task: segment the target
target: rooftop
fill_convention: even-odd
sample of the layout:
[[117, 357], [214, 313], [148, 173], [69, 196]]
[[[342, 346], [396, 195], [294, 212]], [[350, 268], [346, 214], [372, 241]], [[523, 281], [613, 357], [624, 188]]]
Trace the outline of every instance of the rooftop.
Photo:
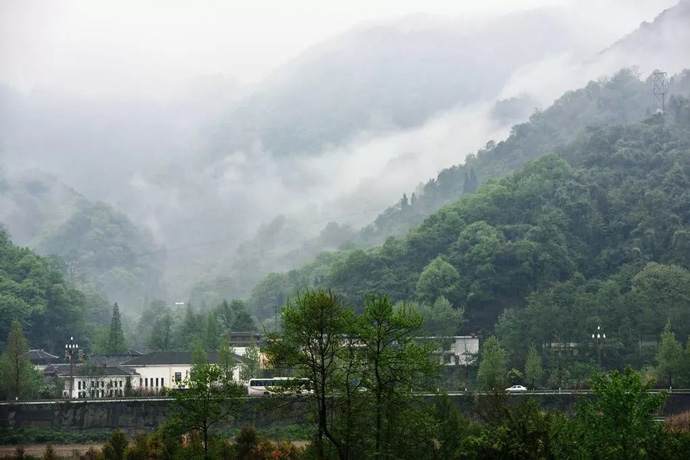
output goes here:
[[[192, 363], [192, 352], [188, 351], [158, 351], [137, 357], [123, 363], [124, 367], [125, 366], [167, 365], [187, 365]], [[209, 362], [213, 364], [218, 363], [218, 354], [215, 350], [208, 353]], [[232, 355], [237, 363], [243, 362], [243, 358], [235, 354]]]

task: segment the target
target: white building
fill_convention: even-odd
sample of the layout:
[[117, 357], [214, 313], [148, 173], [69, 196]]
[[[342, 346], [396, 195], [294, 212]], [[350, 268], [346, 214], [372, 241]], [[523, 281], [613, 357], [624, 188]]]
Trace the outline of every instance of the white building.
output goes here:
[[[192, 352], [160, 351], [137, 357], [123, 363], [122, 367], [131, 369], [137, 376], [138, 381], [134, 387], [138, 392], [154, 394], [158, 393], [164, 388], [184, 387], [184, 382], [192, 367]], [[236, 363], [233, 372], [233, 380], [239, 383], [239, 366], [242, 362], [241, 356], [233, 355]], [[207, 352], [210, 364], [217, 364], [218, 352]]]
[[55, 364], [47, 366], [43, 372], [45, 377], [56, 377], [64, 381], [63, 397], [76, 398], [112, 398], [125, 396], [128, 388], [134, 388], [138, 377], [134, 370], [118, 366], [105, 366], [77, 363], [71, 369], [69, 364]]
[[468, 336], [419, 337], [415, 340], [422, 341], [431, 341], [439, 344], [439, 348], [434, 353], [439, 356], [441, 364], [452, 366], [458, 365], [465, 366], [473, 362], [479, 352], [479, 338], [473, 335]]

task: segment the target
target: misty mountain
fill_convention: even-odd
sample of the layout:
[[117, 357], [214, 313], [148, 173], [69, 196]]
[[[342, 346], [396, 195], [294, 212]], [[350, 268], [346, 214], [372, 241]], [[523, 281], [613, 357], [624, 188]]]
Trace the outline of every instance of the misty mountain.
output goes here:
[[66, 186], [55, 177], [35, 168], [16, 171], [6, 167], [0, 170], [0, 221], [19, 244], [28, 244], [41, 234], [50, 231], [52, 227], [64, 221], [71, 215], [78, 201], [83, 200], [82, 196], [74, 190]]
[[[462, 192], [465, 169], [443, 169], [464, 163], [465, 156], [490, 140], [507, 137], [510, 124], [523, 122], [544, 96], [512, 88], [517, 74], [564, 52], [582, 51], [585, 34], [562, 11], [553, 9], [521, 13], [470, 24], [424, 16], [364, 25], [316, 46], [279, 69], [252, 89], [222, 77], [208, 77], [191, 82], [170, 100], [86, 100], [45, 88], [24, 94], [0, 87], [0, 164], [4, 176], [20, 177], [27, 170], [50, 175], [91, 201], [104, 200], [126, 216], [141, 233], [153, 236], [135, 247], [167, 248], [165, 262], [140, 260], [129, 267], [156, 265], [173, 285], [176, 301], [195, 281], [228, 280], [224, 295], [244, 294], [267, 272], [293, 269], [322, 250], [350, 244], [368, 245], [404, 231]], [[26, 216], [20, 219], [4, 211], [14, 240], [36, 247], [78, 212], [70, 196], [52, 195], [42, 214], [29, 206], [17, 206]], [[406, 191], [409, 200], [415, 190], [414, 216], [396, 217], [401, 202], [384, 213], [371, 228], [358, 235], [355, 229], [368, 223]], [[523, 164], [518, 159], [513, 166], [493, 169], [474, 168], [480, 182]], [[438, 174], [437, 195], [416, 185]], [[14, 194], [24, 186], [5, 187], [3, 199], [12, 204], [21, 202]], [[541, 79], [533, 78], [531, 87], [540, 87]], [[136, 249], [133, 254], [147, 254], [150, 250]]]
[[249, 95], [230, 108], [212, 136], [209, 153], [218, 158], [238, 150], [264, 149], [276, 156], [296, 154], [315, 154], [326, 148], [346, 143], [365, 133], [389, 132], [418, 126], [434, 115], [457, 106], [495, 97], [515, 69], [549, 55], [577, 49], [580, 45], [577, 33], [562, 11], [545, 9], [491, 19], [481, 24], [470, 24], [428, 16], [410, 17], [399, 21], [361, 26], [312, 48], [273, 73]]
[[[687, 256], [689, 211], [687, 207], [690, 173], [690, 98], [673, 96], [666, 115], [654, 114], [640, 122], [587, 128], [571, 142], [554, 148], [554, 153], [528, 162], [520, 169], [487, 184], [436, 211], [403, 238], [389, 237], [382, 246], [325, 254], [300, 270], [268, 276], [257, 285], [248, 304], [261, 316], [269, 316], [269, 305], [278, 305], [297, 290], [312, 286], [331, 289], [357, 308], [367, 293], [386, 292], [393, 301], [432, 301], [443, 295], [457, 308], [464, 308], [473, 330], [492, 329], [502, 312], [512, 306], [513, 314], [528, 322], [524, 327], [506, 320], [502, 326], [518, 329], [531, 338], [525, 344], [541, 339], [585, 337], [588, 321], [600, 321], [609, 330], [618, 330], [618, 337], [629, 337], [632, 345], [637, 337], [658, 336], [668, 318], [687, 335], [690, 329], [687, 319], [687, 302], [660, 304], [655, 289], [674, 291], [678, 285], [660, 286], [655, 280], [664, 279], [666, 271], [681, 270], [687, 278], [690, 260]], [[647, 288], [645, 303], [634, 300]], [[585, 300], [586, 292], [602, 298]], [[630, 289], [641, 277], [639, 289]], [[634, 328], [646, 323], [648, 331]], [[640, 322], [639, 314], [648, 319]]]
[[677, 5], [662, 12], [651, 22], [645, 22], [636, 30], [625, 36], [597, 55], [596, 59], [605, 61], [614, 60], [620, 64], [627, 65], [638, 65], [643, 62], [665, 71], [675, 72], [685, 63], [677, 57], [683, 57], [687, 59], [690, 55], [690, 0], [681, 0]]
[[[218, 295], [237, 297], [246, 295], [246, 289], [258, 282], [249, 299], [249, 305], [260, 313], [265, 303], [278, 303], [295, 288], [303, 289], [313, 285], [316, 279], [325, 277], [331, 267], [341, 256], [316, 258], [320, 251], [331, 250], [365, 249], [385, 242], [390, 236], [403, 237], [444, 205], [453, 202], [466, 193], [474, 193], [478, 185], [519, 169], [528, 161], [557, 150], [576, 139], [584, 130], [605, 127], [640, 120], [654, 112], [654, 99], [651, 93], [652, 83], [629, 70], [622, 70], [611, 78], [589, 83], [585, 87], [567, 92], [546, 109], [533, 114], [527, 122], [515, 125], [506, 140], [500, 142], [490, 141], [474, 154], [468, 155], [464, 162], [444, 169], [434, 178], [410, 190], [396, 203], [359, 231], [351, 226], [331, 222], [315, 238], [299, 241], [299, 221], [281, 216], [263, 227], [256, 237], [243, 243], [226, 261], [220, 260], [223, 276], [216, 281], [201, 283], [193, 289], [192, 298], [198, 303], [202, 301], [211, 303], [219, 301]], [[669, 98], [690, 94], [690, 70], [670, 79]], [[262, 278], [261, 273], [284, 272]]]

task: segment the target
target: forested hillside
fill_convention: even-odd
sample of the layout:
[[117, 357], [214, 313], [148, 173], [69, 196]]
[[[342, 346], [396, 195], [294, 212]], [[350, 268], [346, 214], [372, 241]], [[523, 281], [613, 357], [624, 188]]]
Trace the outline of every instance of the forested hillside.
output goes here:
[[[556, 147], [571, 141], [586, 127], [629, 123], [650, 115], [655, 110], [651, 78], [642, 79], [634, 70], [624, 69], [608, 80], [591, 81], [586, 87], [567, 92], [545, 110], [535, 112], [526, 123], [515, 125], [507, 139], [498, 143], [491, 141], [475, 155], [469, 155], [463, 163], [442, 170], [439, 174], [403, 200], [380, 215], [373, 224], [363, 229], [359, 238], [364, 242], [380, 244], [390, 235], [403, 236], [411, 226], [415, 226], [445, 203], [451, 202], [464, 193], [476, 190], [477, 185], [491, 178], [498, 177], [522, 166], [524, 162], [552, 151]], [[690, 94], [690, 71], [686, 71], [670, 79], [668, 96]]]
[[558, 153], [527, 163], [524, 168], [485, 185], [436, 212], [405, 238], [390, 238], [381, 246], [367, 251], [357, 250], [320, 258], [312, 265], [285, 275], [272, 275], [257, 286], [249, 304], [258, 309], [268, 302], [279, 302], [296, 289], [311, 284], [330, 288], [357, 306], [366, 292], [386, 292], [395, 300], [433, 300], [441, 295], [466, 312], [468, 330], [492, 329], [502, 313], [499, 332], [510, 340], [514, 354], [534, 343], [585, 338], [594, 324], [602, 324], [621, 345], [620, 354], [635, 354], [635, 345], [648, 338], [657, 338], [668, 319], [682, 339], [690, 333], [690, 291], [690, 260], [688, 256], [690, 210], [690, 105], [687, 98], [674, 97], [665, 116], [657, 114], [637, 123], [585, 130], [575, 141], [554, 150]]
[[162, 277], [165, 261], [164, 253], [160, 251], [149, 234], [137, 227], [123, 214], [118, 212], [105, 203], [80, 200], [69, 218], [56, 228], [44, 231], [36, 240], [37, 249], [43, 254], [58, 254], [63, 260], [63, 269], [69, 281], [80, 288], [88, 288], [100, 291], [112, 301], [117, 301], [126, 311], [135, 306], [138, 312], [145, 304], [145, 299], [163, 295]]
[[85, 294], [75, 289], [65, 278], [59, 269], [60, 260], [39, 256], [27, 248], [15, 246], [4, 229], [0, 228], [0, 338], [6, 340], [13, 320], [19, 320], [29, 343], [32, 348], [42, 348], [53, 353], [59, 353], [71, 336], [77, 337], [81, 346], [87, 346], [92, 336], [94, 324], [103, 325], [109, 318], [109, 306], [98, 294]]

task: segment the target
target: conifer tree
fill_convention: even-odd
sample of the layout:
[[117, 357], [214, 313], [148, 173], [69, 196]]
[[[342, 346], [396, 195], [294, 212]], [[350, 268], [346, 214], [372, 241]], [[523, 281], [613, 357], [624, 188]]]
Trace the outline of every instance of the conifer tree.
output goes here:
[[123, 354], [127, 354], [127, 347], [122, 328], [121, 315], [120, 317], [119, 307], [116, 302], [113, 307], [113, 311], [109, 336], [108, 341], [107, 353], [115, 355]]

